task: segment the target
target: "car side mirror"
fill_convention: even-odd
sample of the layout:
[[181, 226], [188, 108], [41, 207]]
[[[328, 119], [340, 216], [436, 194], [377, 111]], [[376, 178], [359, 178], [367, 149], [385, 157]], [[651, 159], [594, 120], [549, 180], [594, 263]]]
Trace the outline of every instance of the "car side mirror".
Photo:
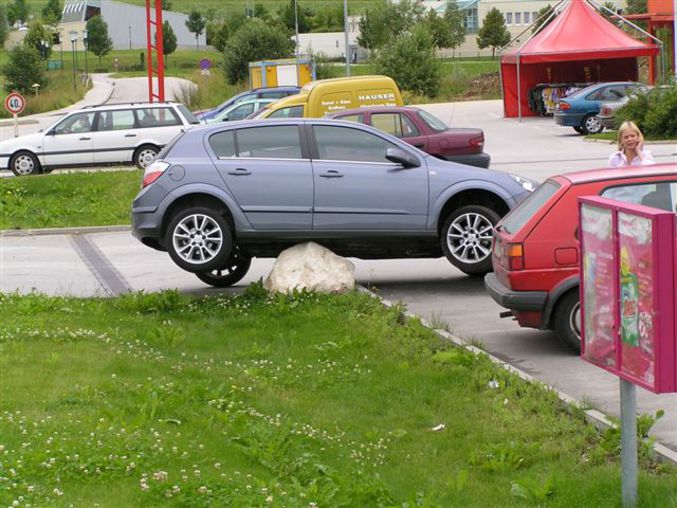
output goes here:
[[406, 168], [415, 167], [419, 167], [420, 165], [419, 159], [408, 152], [399, 148], [393, 148], [391, 147], [386, 150], [385, 158], [390, 161], [396, 163], [402, 164]]

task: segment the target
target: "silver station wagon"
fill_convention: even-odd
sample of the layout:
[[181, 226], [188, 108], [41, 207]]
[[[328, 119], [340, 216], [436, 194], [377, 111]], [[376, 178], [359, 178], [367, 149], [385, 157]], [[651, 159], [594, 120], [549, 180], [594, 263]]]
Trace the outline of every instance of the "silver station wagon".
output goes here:
[[439, 160], [390, 135], [365, 125], [337, 120], [317, 119], [289, 119], [285, 120], [256, 120], [193, 128], [169, 144], [145, 170], [143, 186], [132, 206], [132, 233], [147, 246], [166, 251], [180, 268], [194, 273], [205, 283], [219, 287], [235, 284], [247, 273], [253, 257], [273, 257], [292, 244], [313, 240], [341, 255], [367, 259], [445, 257], [466, 274], [481, 275], [491, 270], [491, 248], [495, 223], [534, 189], [534, 182], [506, 173]]

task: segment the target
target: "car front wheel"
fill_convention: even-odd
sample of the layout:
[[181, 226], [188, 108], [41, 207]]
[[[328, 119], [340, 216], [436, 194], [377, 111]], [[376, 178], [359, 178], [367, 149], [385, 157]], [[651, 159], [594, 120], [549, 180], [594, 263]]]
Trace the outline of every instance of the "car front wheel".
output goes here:
[[195, 275], [203, 282], [214, 287], [222, 288], [223, 287], [228, 287], [240, 281], [246, 274], [251, 266], [252, 261], [250, 257], [242, 255], [237, 245], [233, 250], [225, 266], [206, 272], [200, 272]]
[[232, 235], [229, 227], [220, 211], [204, 207], [190, 207], [181, 211], [172, 218], [166, 231], [165, 244], [172, 260], [184, 270], [195, 273], [205, 273], [226, 266], [233, 248]]
[[596, 114], [589, 114], [584, 117], [582, 121], [581, 128], [584, 134], [596, 134], [602, 132], [604, 128], [598, 118]]
[[452, 264], [468, 275], [484, 275], [492, 270], [491, 252], [494, 229], [501, 217], [492, 209], [477, 205], [469, 205], [454, 211], [445, 221], [441, 233], [440, 241], [444, 254]]
[[10, 164], [10, 168], [16, 176], [26, 176], [39, 174], [41, 169], [40, 164], [36, 156], [30, 152], [24, 151], [16, 154], [11, 158]]
[[555, 334], [566, 346], [576, 353], [580, 355], [581, 345], [581, 315], [580, 298], [578, 290], [574, 290], [569, 292], [559, 301], [555, 310], [553, 321]]

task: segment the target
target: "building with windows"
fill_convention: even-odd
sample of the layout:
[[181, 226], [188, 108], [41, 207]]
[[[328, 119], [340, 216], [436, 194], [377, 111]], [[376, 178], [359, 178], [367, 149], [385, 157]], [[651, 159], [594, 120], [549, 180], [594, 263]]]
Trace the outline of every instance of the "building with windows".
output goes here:
[[[146, 7], [110, 0], [66, 0], [63, 10], [61, 23], [59, 27], [65, 44], [69, 43], [71, 31], [78, 34], [77, 49], [83, 50], [82, 32], [85, 28], [86, 22], [93, 17], [100, 15], [108, 26], [108, 33], [113, 42], [113, 49], [142, 49], [147, 46], [146, 23]], [[163, 21], [168, 21], [176, 35], [178, 47], [196, 47], [196, 42], [195, 34], [189, 32], [185, 24], [188, 16], [184, 14], [163, 10]], [[198, 37], [201, 48], [206, 45], [205, 32]]]

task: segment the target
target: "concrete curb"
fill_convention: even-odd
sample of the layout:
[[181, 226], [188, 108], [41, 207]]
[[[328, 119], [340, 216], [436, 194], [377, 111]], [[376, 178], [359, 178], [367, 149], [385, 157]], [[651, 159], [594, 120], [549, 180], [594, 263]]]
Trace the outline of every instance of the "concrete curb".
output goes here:
[[114, 225], [112, 226], [85, 226], [79, 227], [57, 228], [32, 229], [20, 230], [0, 230], [0, 237], [16, 237], [35, 236], [52, 235], [75, 234], [86, 234], [108, 232], [128, 231], [132, 228], [128, 225]]
[[[23, 120], [19, 120], [17, 121], [18, 125], [25, 125], [36, 124], [40, 123], [36, 120], [32, 119], [25, 119]], [[15, 122], [12, 120], [2, 119], [4, 120], [0, 120], [0, 127], [12, 126]]]
[[[581, 402], [558, 389], [545, 384], [526, 372], [507, 363], [495, 356], [483, 350], [444, 330], [437, 329], [424, 318], [408, 311], [404, 313], [407, 317], [419, 319], [421, 323], [442, 338], [450, 341], [457, 346], [465, 349], [477, 355], [485, 355], [494, 363], [506, 370], [515, 374], [524, 381], [543, 385], [557, 394], [558, 398], [568, 406], [578, 408], [582, 406]], [[584, 410], [586, 420], [600, 430], [604, 430], [617, 426], [606, 414], [594, 409]], [[677, 452], [659, 443], [654, 443], [653, 448], [657, 459], [677, 465]], [[387, 307], [391, 307], [395, 304], [360, 285], [359, 290], [365, 292], [378, 299]]]
[[[656, 140], [652, 141], [645, 141], [645, 146], [654, 145], [677, 144], [677, 140]], [[617, 140], [595, 139], [591, 139], [586, 137], [584, 140], [586, 142], [596, 143], [609, 144], [615, 144]]]

